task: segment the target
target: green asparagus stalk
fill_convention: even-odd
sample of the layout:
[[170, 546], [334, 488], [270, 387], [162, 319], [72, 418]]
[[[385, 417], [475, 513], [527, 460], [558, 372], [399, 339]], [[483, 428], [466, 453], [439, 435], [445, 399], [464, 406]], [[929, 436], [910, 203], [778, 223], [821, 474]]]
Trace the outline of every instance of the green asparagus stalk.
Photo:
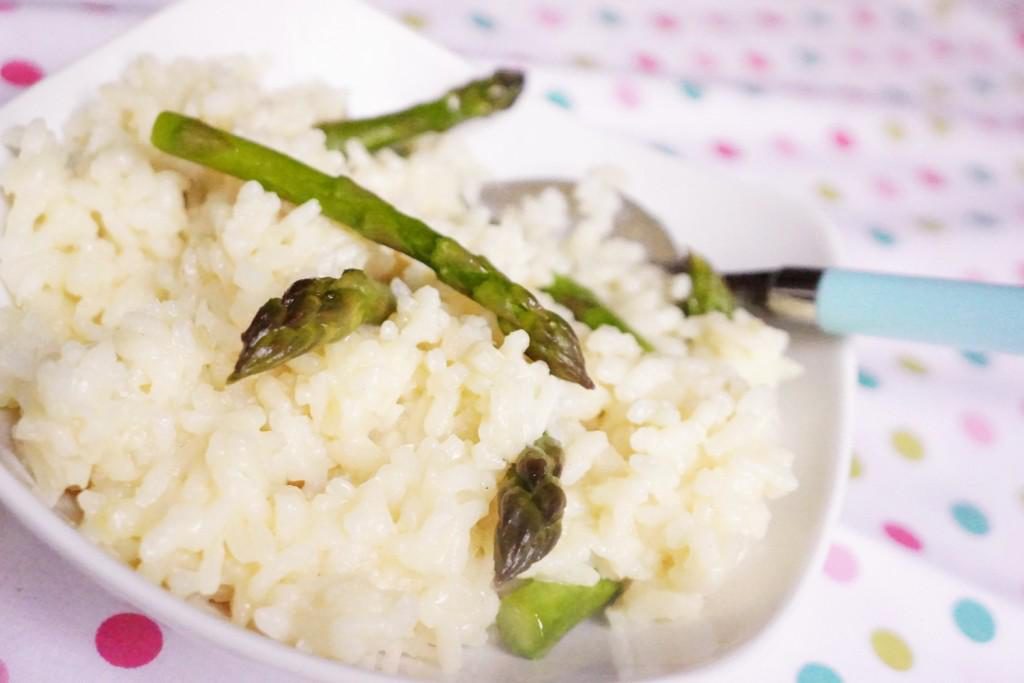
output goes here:
[[358, 140], [370, 151], [405, 143], [426, 132], [443, 132], [469, 119], [488, 116], [511, 107], [523, 90], [525, 80], [522, 71], [498, 70], [489, 76], [450, 90], [437, 99], [389, 114], [370, 118], [333, 121], [317, 125], [326, 135], [326, 147], [342, 150], [349, 140]]
[[592, 329], [605, 325], [611, 326], [633, 336], [644, 351], [653, 351], [654, 347], [598, 299], [597, 295], [589, 289], [567, 276], [555, 274], [553, 283], [544, 289], [556, 301], [570, 310], [576, 319], [582, 322]]
[[382, 199], [344, 176], [331, 177], [292, 158], [256, 143], [210, 126], [198, 120], [171, 112], [163, 112], [156, 119], [151, 134], [152, 143], [160, 150], [245, 180], [257, 180], [264, 188], [297, 205], [316, 198], [324, 215], [346, 225], [366, 238], [404, 253], [434, 269], [441, 281], [473, 299], [496, 315], [503, 330], [524, 329], [531, 339], [526, 353], [532, 359], [545, 361], [555, 376], [591, 389], [594, 385], [587, 374], [578, 339], [567, 321], [542, 307], [528, 290], [507, 278], [484, 257], [471, 253], [454, 240], [438, 233], [419, 220], [402, 213]]
[[545, 556], [553, 549], [561, 534], [561, 522], [566, 500], [558, 478], [561, 474], [563, 453], [560, 443], [545, 433], [536, 441], [524, 449], [509, 467], [498, 489], [498, 523], [495, 534], [494, 559], [496, 584], [501, 584], [514, 578]]
[[687, 260], [686, 272], [691, 276], [691, 294], [679, 304], [684, 310], [687, 315], [699, 315], [715, 311], [719, 311], [729, 315], [735, 310], [736, 304], [734, 296], [723, 278], [714, 270], [709, 262], [701, 256], [691, 250]]
[[280, 365], [319, 346], [337, 341], [364, 324], [380, 324], [394, 312], [396, 305], [395, 299], [388, 286], [371, 279], [362, 270], [348, 269], [338, 278], [327, 277], [298, 280], [289, 287], [281, 298], [271, 299], [259, 309], [251, 323], [242, 336], [243, 348], [228, 382], [233, 382]]
[[502, 598], [496, 621], [499, 634], [504, 645], [515, 654], [530, 659], [540, 659], [567, 633], [580, 622], [596, 613], [615, 598], [623, 588], [621, 582], [602, 579], [592, 586], [570, 585], [529, 580]]

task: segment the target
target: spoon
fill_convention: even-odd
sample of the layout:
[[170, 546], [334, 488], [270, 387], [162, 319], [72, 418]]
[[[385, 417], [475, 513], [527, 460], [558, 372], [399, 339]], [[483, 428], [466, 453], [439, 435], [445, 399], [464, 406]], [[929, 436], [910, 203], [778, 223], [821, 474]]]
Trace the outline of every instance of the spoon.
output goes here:
[[[977, 350], [1024, 353], [1024, 287], [857, 271], [835, 268], [786, 267], [781, 269], [725, 274], [726, 281], [740, 300], [783, 320], [813, 324], [829, 334], [857, 334], [903, 339]], [[686, 272], [687, 256], [681, 256], [664, 226], [655, 217], [624, 195], [623, 205], [615, 220], [613, 235], [637, 241], [646, 248], [651, 261], [673, 273]], [[571, 198], [575, 183], [562, 180], [530, 179], [489, 183], [481, 188], [481, 201], [496, 213], [550, 187]]]

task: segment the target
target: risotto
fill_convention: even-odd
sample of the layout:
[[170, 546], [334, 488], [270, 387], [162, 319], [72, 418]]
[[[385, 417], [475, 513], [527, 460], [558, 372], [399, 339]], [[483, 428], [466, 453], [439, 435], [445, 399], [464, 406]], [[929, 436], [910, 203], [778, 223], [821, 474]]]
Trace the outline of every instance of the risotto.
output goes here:
[[[0, 240], [0, 277], [14, 304], [0, 310], [0, 401], [15, 412], [14, 446], [47, 502], [74, 500], [81, 532], [150, 580], [185, 599], [215, 605], [232, 621], [299, 648], [365, 667], [396, 671], [405, 657], [456, 670], [464, 647], [484, 645], [499, 608], [492, 572], [497, 487], [510, 462], [545, 432], [563, 444], [565, 508], [560, 541], [522, 576], [585, 586], [605, 577], [628, 582], [606, 614], [612, 624], [700, 618], [702, 602], [766, 531], [770, 501], [794, 489], [790, 454], [779, 443], [776, 386], [796, 370], [784, 354], [788, 338], [742, 310], [686, 317], [675, 303], [690, 289], [687, 275], [670, 276], [646, 262], [642, 247], [609, 235], [619, 202], [614, 173], [599, 170], [579, 183], [572, 198], [546, 191], [494, 217], [478, 198], [485, 176], [452, 134], [423, 139], [407, 157], [350, 144], [344, 153], [327, 149], [316, 123], [344, 112], [344, 93], [314, 84], [272, 92], [261, 88], [257, 66], [245, 59], [162, 64], [143, 58], [84, 105], [59, 134], [36, 121], [5, 135], [15, 157], [0, 173], [7, 211]], [[275, 147], [329, 174], [344, 174], [488, 259], [570, 322], [573, 316], [540, 290], [561, 272], [590, 287], [657, 350], [645, 353], [633, 337], [612, 327], [589, 328], [573, 321], [595, 389], [589, 390], [550, 375], [547, 365], [526, 359], [527, 333], [500, 334], [492, 314], [437, 281], [432, 270], [324, 219], [315, 201], [292, 206], [263, 189], [164, 155], [148, 142], [154, 118], [162, 109], [176, 110]], [[241, 382], [225, 384], [240, 349], [239, 335], [262, 304], [299, 278], [337, 275], [352, 267], [390, 284], [398, 309], [386, 320]]]

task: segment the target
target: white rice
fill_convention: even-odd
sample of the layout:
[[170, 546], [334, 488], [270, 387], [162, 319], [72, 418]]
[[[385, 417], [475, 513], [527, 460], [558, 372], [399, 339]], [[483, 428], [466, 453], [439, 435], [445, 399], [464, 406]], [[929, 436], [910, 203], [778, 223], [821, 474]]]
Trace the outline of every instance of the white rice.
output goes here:
[[[526, 575], [587, 585], [600, 575], [633, 581], [608, 616], [633, 621], [699, 618], [701, 603], [766, 531], [769, 501], [794, 489], [790, 454], [779, 445], [775, 385], [794, 372], [785, 335], [744, 312], [685, 318], [673, 303], [690, 285], [645, 263], [641, 247], [608, 236], [620, 200], [606, 173], [587, 178], [575, 191], [580, 221], [571, 226], [567, 200], [551, 191], [495, 218], [475, 198], [482, 175], [453, 136], [425, 141], [412, 156], [327, 151], [313, 123], [344, 111], [344, 95], [318, 85], [266, 93], [251, 62], [240, 60], [162, 64], [142, 59], [73, 117], [61, 138], [38, 121], [6, 135], [17, 156], [0, 174], [9, 209], [0, 246], [0, 275], [15, 304], [0, 311], [0, 403], [18, 409], [15, 446], [49, 504], [76, 490], [82, 532], [154, 582], [185, 598], [225, 603], [231, 619], [289, 644], [361, 666], [395, 670], [404, 654], [455, 671], [463, 647], [485, 644], [499, 604], [491, 583], [495, 483], [522, 448], [546, 431], [565, 444], [564, 483], [568, 500], [563, 535], [555, 550]], [[659, 349], [645, 355], [631, 337], [613, 329], [576, 326], [596, 388], [592, 392], [552, 377], [545, 365], [525, 359], [526, 333], [501, 336], [489, 313], [437, 283], [432, 272], [323, 219], [315, 202], [293, 207], [261, 189], [161, 155], [148, 144], [149, 126], [162, 108], [181, 111], [275, 146], [329, 173], [344, 173], [492, 260], [507, 275], [537, 292], [558, 271], [585, 282]], [[390, 320], [236, 385], [224, 385], [240, 347], [239, 335], [258, 307], [300, 277], [336, 274], [357, 267], [391, 283], [399, 308]], [[571, 317], [541, 293], [541, 302]]]

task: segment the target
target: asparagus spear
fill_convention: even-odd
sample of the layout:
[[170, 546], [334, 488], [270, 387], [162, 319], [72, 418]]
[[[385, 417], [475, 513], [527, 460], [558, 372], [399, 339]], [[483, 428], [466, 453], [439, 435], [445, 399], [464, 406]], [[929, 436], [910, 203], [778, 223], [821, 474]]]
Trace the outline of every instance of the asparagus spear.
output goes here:
[[735, 310], [736, 305], [734, 296], [723, 278], [715, 271], [707, 260], [691, 250], [687, 260], [686, 271], [690, 275], [692, 286], [690, 295], [680, 305], [688, 315], [699, 315], [714, 311], [719, 311], [729, 315]]
[[495, 314], [503, 330], [523, 329], [531, 336], [527, 354], [532, 359], [546, 361], [553, 375], [591, 389], [594, 385], [586, 372], [583, 356], [576, 335], [565, 320], [542, 307], [528, 290], [508, 279], [484, 257], [471, 253], [454, 240], [438, 233], [419, 220], [403, 213], [345, 176], [331, 177], [292, 158], [256, 143], [210, 126], [198, 120], [171, 112], [163, 112], [156, 119], [151, 134], [152, 143], [160, 150], [245, 180], [256, 180], [265, 188], [294, 203], [316, 199], [325, 215], [348, 226], [366, 238], [397, 250], [433, 268], [441, 281], [473, 299]]
[[498, 489], [498, 524], [495, 534], [494, 558], [496, 583], [501, 584], [513, 578], [544, 557], [553, 549], [561, 534], [561, 520], [566, 500], [558, 478], [561, 472], [563, 452], [559, 441], [545, 434], [521, 452], [514, 463], [510, 465]]
[[348, 140], [357, 139], [370, 151], [404, 143], [421, 134], [428, 132], [443, 132], [471, 118], [484, 117], [511, 107], [523, 90], [525, 77], [521, 71], [498, 70], [488, 77], [472, 81], [462, 86], [449, 90], [437, 99], [386, 115], [363, 119], [344, 120], [322, 123], [317, 126], [326, 133], [326, 147], [342, 150]]
[[542, 290], [552, 296], [557, 302], [570, 310], [578, 321], [582, 322], [592, 329], [605, 325], [609, 325], [633, 336], [644, 351], [653, 351], [654, 347], [598, 299], [592, 291], [567, 276], [555, 274], [553, 283]]
[[622, 588], [621, 582], [606, 579], [602, 579], [592, 586], [570, 585], [529, 580], [502, 598], [496, 621], [499, 634], [504, 645], [515, 654], [531, 659], [537, 659], [543, 656], [570, 630], [580, 622], [594, 614], [617, 596]]
[[243, 348], [228, 382], [232, 383], [248, 376], [271, 369], [320, 345], [337, 341], [364, 324], [380, 324], [395, 311], [396, 301], [388, 286], [371, 279], [362, 270], [348, 269], [338, 278], [327, 277], [298, 280], [289, 287], [281, 298], [271, 299], [259, 309], [251, 323], [242, 335]]

